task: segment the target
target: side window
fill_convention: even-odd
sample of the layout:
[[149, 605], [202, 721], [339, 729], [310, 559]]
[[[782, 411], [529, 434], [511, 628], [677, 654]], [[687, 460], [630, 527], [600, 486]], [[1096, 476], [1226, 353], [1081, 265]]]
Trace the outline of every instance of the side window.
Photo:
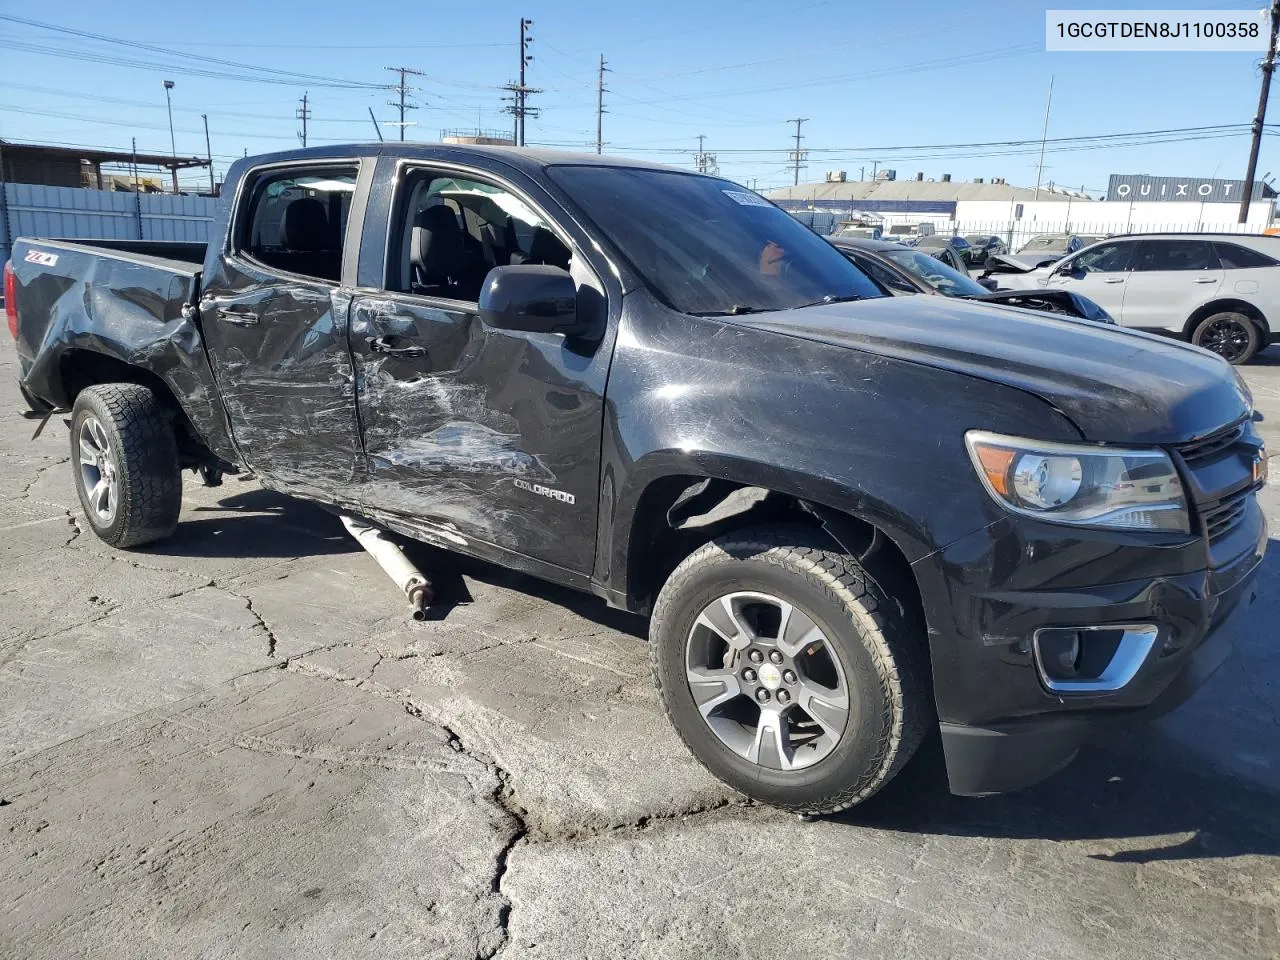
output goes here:
[[1221, 266], [1226, 269], [1244, 269], [1274, 266], [1278, 264], [1276, 260], [1259, 252], [1236, 244], [1217, 242], [1215, 246], [1221, 262]]
[[268, 172], [254, 180], [247, 205], [239, 217], [237, 252], [269, 268], [335, 283], [340, 281], [343, 247], [347, 223], [355, 188], [357, 167], [348, 167]]
[[1134, 244], [1130, 243], [1115, 243], [1094, 247], [1081, 254], [1068, 264], [1064, 264], [1062, 272], [1069, 273], [1108, 273], [1121, 272], [1127, 269]]
[[1219, 268], [1218, 259], [1211, 243], [1203, 240], [1148, 240], [1142, 242], [1139, 253], [1133, 266], [1134, 271], [1192, 271], [1215, 270]]
[[540, 264], [569, 269], [571, 253], [542, 216], [514, 193], [486, 182], [427, 171], [410, 171], [401, 185], [392, 235], [400, 241], [390, 249], [386, 285], [389, 290], [475, 302], [488, 271], [498, 266]]

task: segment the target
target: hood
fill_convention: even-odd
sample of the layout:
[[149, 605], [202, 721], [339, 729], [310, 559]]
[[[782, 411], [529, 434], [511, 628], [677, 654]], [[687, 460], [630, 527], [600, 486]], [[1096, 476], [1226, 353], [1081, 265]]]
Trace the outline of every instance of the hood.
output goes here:
[[1228, 363], [1209, 352], [1162, 337], [1014, 308], [985, 305], [943, 297], [918, 296], [885, 298], [734, 317], [727, 322], [939, 368], [1014, 387], [1040, 397], [1064, 413], [1089, 441], [1161, 444], [1180, 442], [1208, 434], [1246, 415], [1249, 406]]

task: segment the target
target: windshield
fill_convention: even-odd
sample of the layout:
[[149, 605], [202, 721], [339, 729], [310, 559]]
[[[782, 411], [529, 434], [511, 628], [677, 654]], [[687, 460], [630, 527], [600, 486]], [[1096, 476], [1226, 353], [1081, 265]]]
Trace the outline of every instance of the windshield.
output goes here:
[[943, 295], [950, 296], [967, 296], [982, 295], [986, 293], [986, 289], [968, 277], [956, 271], [933, 256], [915, 249], [887, 250], [882, 254], [904, 270], [923, 281]]
[[689, 314], [723, 314], [789, 309], [831, 299], [882, 297], [884, 293], [830, 244], [758, 194], [722, 179], [673, 171], [566, 165], [547, 168], [549, 174], [617, 246], [654, 291], [673, 308]]

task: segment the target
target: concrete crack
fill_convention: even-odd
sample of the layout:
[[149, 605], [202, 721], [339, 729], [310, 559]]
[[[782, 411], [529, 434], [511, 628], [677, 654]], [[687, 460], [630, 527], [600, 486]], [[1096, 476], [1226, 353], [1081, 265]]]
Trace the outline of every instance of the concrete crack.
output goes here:
[[20, 497], [28, 497], [32, 488], [39, 482], [45, 472], [58, 466], [68, 463], [70, 460], [70, 456], [65, 456], [51, 463], [38, 467], [34, 476], [29, 482], [25, 484], [20, 494]]

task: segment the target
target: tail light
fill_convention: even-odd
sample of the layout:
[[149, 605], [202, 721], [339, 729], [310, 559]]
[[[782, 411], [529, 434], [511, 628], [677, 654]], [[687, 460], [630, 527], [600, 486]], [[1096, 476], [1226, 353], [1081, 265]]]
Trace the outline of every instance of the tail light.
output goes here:
[[14, 272], [10, 261], [6, 261], [3, 268], [5, 312], [9, 330], [12, 336], [16, 341], [18, 334], [18, 323], [16, 299], [16, 284]]

